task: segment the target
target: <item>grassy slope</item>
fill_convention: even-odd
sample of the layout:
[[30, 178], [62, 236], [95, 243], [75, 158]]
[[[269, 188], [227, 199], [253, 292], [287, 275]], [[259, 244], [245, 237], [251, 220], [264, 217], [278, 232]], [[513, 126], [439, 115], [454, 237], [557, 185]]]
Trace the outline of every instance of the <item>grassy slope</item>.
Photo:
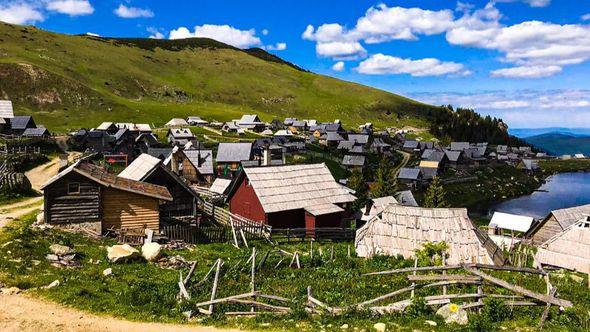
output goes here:
[[431, 107], [391, 93], [299, 70], [269, 57], [264, 61], [260, 50], [241, 51], [211, 40], [197, 39], [178, 41], [118, 40], [81, 36], [71, 36], [47, 32], [31, 27], [14, 26], [0, 23], [0, 98], [12, 99], [19, 114], [30, 113], [51, 129], [61, 130], [84, 126], [94, 126], [105, 120], [149, 122], [159, 126], [174, 116], [184, 117], [192, 114], [223, 120], [230, 120], [248, 112], [257, 112], [265, 120], [289, 116], [314, 117], [320, 120], [342, 119], [346, 125], [354, 125], [368, 121], [391, 125], [405, 124], [423, 126], [427, 123], [424, 116]]

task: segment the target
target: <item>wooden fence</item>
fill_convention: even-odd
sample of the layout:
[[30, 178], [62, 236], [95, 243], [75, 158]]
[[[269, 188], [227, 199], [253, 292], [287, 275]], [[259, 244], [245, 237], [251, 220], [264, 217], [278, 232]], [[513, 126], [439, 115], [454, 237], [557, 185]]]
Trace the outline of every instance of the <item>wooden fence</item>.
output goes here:
[[239, 230], [241, 230], [245, 233], [256, 238], [263, 238], [270, 239], [271, 227], [262, 223], [248, 219], [232, 213], [221, 207], [216, 206], [208, 202], [203, 202], [202, 211], [214, 219], [217, 223]]
[[271, 240], [274, 242], [280, 242], [303, 241], [307, 239], [313, 239], [317, 241], [351, 241], [355, 239], [356, 230], [351, 228], [329, 228], [318, 228], [312, 229], [300, 228], [272, 229], [271, 234]]
[[5, 145], [5, 146], [0, 147], [0, 153], [3, 154], [40, 154], [41, 152], [41, 148], [39, 147], [23, 145], [17, 146], [13, 146], [9, 147]]
[[231, 240], [230, 230], [226, 227], [201, 227], [181, 225], [173, 225], [169, 226], [165, 226], [161, 228], [161, 232], [171, 240], [182, 241], [192, 244], [215, 243], [223, 243]]

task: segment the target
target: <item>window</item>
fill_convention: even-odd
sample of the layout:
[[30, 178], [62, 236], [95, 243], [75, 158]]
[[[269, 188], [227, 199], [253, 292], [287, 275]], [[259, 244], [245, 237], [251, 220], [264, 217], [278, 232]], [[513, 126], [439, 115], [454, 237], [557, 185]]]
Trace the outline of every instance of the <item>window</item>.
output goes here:
[[68, 183], [67, 190], [68, 190], [68, 194], [75, 194], [80, 193], [80, 184], [76, 182], [72, 183]]

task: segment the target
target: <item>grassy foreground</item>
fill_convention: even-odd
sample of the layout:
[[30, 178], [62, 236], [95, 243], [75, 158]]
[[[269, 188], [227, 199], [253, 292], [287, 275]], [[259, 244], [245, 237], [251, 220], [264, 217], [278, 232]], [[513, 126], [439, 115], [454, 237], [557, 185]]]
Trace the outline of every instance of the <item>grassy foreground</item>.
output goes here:
[[[179, 271], [160, 268], [156, 265], [140, 261], [114, 265], [106, 262], [105, 246], [113, 244], [110, 240], [92, 241], [79, 235], [52, 230], [40, 230], [29, 227], [34, 216], [30, 215], [0, 232], [0, 281], [10, 286], [15, 286], [45, 298], [98, 314], [106, 314], [133, 320], [201, 324], [257, 330], [324, 331], [341, 331], [342, 324], [348, 324], [350, 330], [371, 329], [376, 322], [386, 323], [389, 330], [406, 330], [423, 329], [443, 331], [486, 331], [504, 329], [535, 329], [543, 307], [510, 309], [487, 299], [481, 314], [471, 314], [469, 326], [447, 325], [431, 311], [415, 305], [402, 314], [375, 316], [367, 312], [352, 312], [336, 317], [326, 315], [310, 316], [303, 310], [307, 285], [312, 286], [315, 297], [332, 306], [356, 303], [385, 294], [410, 284], [403, 275], [362, 277], [361, 273], [411, 266], [414, 262], [394, 257], [379, 257], [368, 260], [346, 256], [347, 243], [334, 244], [335, 261], [328, 260], [331, 244], [316, 245], [314, 259], [303, 253], [301, 257], [302, 269], [292, 269], [283, 264], [277, 269], [278, 256], [270, 255], [265, 265], [257, 274], [257, 289], [265, 293], [282, 296], [293, 300], [293, 312], [285, 316], [260, 316], [256, 318], [227, 318], [218, 312], [229, 310], [241, 310], [233, 305], [218, 305], [212, 317], [199, 316], [188, 321], [181, 313], [188, 310], [196, 312], [194, 303], [209, 300], [211, 281], [195, 287], [195, 281], [189, 289], [192, 299], [179, 304], [176, 299]], [[179, 255], [198, 262], [194, 280], [200, 280], [218, 257], [226, 260], [220, 279], [218, 298], [247, 292], [249, 288], [249, 266], [245, 263], [250, 254], [249, 249], [237, 249], [227, 244], [198, 245], [192, 250], [166, 251], [168, 255]], [[571, 300], [575, 306], [561, 313], [553, 307], [545, 327], [549, 330], [587, 330], [590, 326], [590, 296], [585, 281], [577, 282], [566, 278], [552, 278], [552, 283], [558, 287], [560, 297]], [[55, 268], [44, 259], [52, 243], [60, 243], [74, 248], [82, 265], [77, 268]], [[543, 279], [512, 273], [492, 273], [508, 281], [543, 293], [545, 286]], [[287, 250], [308, 253], [310, 243], [281, 246]], [[256, 243], [261, 257], [272, 248], [268, 245]], [[38, 289], [58, 279], [62, 285], [51, 289]], [[449, 292], [474, 292], [475, 289], [449, 287]], [[417, 291], [417, 296], [434, 295], [435, 289]], [[113, 275], [106, 277], [101, 272], [108, 267], [112, 267]], [[425, 326], [425, 320], [436, 321], [437, 327]], [[319, 247], [323, 252], [323, 257], [319, 257]], [[186, 275], [188, 267], [181, 271]]]

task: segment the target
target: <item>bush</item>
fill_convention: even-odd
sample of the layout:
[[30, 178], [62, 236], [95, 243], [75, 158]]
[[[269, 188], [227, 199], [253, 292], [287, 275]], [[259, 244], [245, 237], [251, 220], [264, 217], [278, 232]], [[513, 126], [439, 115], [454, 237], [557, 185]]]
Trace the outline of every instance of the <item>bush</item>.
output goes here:
[[482, 311], [482, 315], [487, 319], [492, 322], [500, 322], [512, 316], [510, 309], [504, 304], [502, 300], [495, 298], [485, 298], [484, 301], [484, 306]]
[[422, 297], [414, 297], [411, 302], [409, 306], [405, 308], [404, 313], [412, 317], [417, 317], [424, 316], [431, 313], [430, 309], [427, 305], [425, 299]]

